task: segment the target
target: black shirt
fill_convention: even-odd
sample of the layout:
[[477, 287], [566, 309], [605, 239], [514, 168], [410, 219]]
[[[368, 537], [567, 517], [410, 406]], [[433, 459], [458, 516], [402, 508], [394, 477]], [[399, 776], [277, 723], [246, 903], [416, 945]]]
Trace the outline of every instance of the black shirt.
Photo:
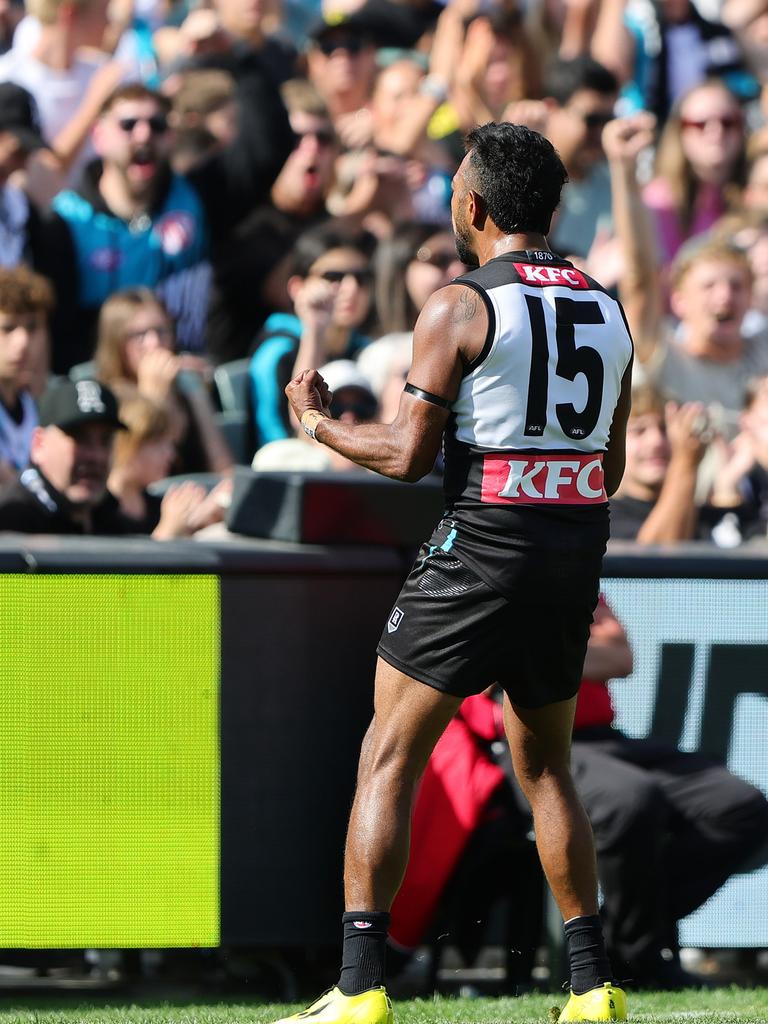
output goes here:
[[[701, 506], [698, 510], [697, 526], [691, 539], [713, 542], [719, 546], [735, 546], [740, 541], [754, 534], [757, 520], [756, 510], [747, 503], [733, 508], [725, 508], [708, 505]], [[643, 525], [655, 506], [655, 502], [626, 496], [610, 499], [610, 535], [613, 540], [635, 540]], [[729, 540], [723, 538], [723, 525], [727, 528]], [[732, 529], [736, 532], [730, 541]]]
[[[80, 522], [72, 518], [72, 507], [65, 497], [53, 487], [37, 469], [31, 468], [24, 471], [19, 479], [0, 490], [0, 531], [12, 531], [30, 534], [86, 534], [85, 530]], [[90, 533], [94, 535], [114, 535], [137, 534], [142, 532], [142, 524], [127, 518], [121, 513], [117, 500], [107, 492], [104, 498], [92, 511], [92, 529]]]

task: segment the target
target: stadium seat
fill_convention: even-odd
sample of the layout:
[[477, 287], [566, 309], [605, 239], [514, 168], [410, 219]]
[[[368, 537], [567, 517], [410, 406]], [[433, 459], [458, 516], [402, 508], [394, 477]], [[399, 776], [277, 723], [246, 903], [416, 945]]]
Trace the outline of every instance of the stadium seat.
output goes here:
[[214, 419], [217, 425], [222, 432], [233, 456], [235, 462], [241, 465], [249, 465], [253, 454], [250, 448], [250, 435], [249, 431], [250, 423], [248, 412], [242, 409], [229, 409], [215, 414]]
[[214, 369], [214, 379], [221, 409], [225, 412], [248, 412], [248, 373], [249, 359], [244, 358], [219, 365]]
[[71, 381], [76, 382], [80, 380], [91, 379], [95, 378], [96, 370], [96, 365], [94, 360], [89, 361], [77, 364], [71, 367], [67, 375]]

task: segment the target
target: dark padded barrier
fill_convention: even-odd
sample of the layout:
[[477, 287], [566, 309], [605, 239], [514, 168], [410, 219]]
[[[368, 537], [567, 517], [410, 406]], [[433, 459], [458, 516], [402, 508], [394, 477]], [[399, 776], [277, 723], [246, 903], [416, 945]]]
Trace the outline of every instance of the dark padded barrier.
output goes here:
[[439, 480], [428, 478], [416, 484], [408, 484], [375, 475], [355, 472], [322, 473], [264, 473], [238, 468], [235, 477], [232, 501], [227, 517], [227, 526], [235, 533], [278, 540], [319, 544], [369, 544], [387, 546], [415, 546], [428, 537], [443, 508], [442, 488]]

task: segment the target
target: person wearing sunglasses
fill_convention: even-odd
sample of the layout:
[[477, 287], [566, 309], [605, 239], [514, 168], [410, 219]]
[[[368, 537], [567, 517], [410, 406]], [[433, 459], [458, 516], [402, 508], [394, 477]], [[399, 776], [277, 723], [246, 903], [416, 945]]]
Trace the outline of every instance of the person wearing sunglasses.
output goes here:
[[719, 217], [739, 202], [740, 190], [746, 181], [746, 128], [741, 105], [736, 95], [720, 80], [710, 79], [685, 92], [674, 108], [661, 133], [656, 156], [655, 177], [643, 191], [644, 202], [653, 212], [663, 262], [668, 265], [687, 239], [708, 231]]
[[331, 360], [355, 358], [371, 340], [365, 331], [371, 319], [373, 288], [371, 257], [374, 241], [370, 234], [346, 231], [336, 221], [303, 233], [293, 250], [293, 271], [287, 286], [294, 313], [274, 313], [266, 321], [256, 340], [249, 368], [250, 391], [257, 447], [294, 434], [297, 424], [291, 420], [283, 390], [298, 366], [321, 365]]
[[376, 70], [376, 50], [372, 35], [372, 28], [362, 14], [353, 14], [347, 18], [331, 22], [322, 19], [310, 30], [307, 57], [309, 79], [323, 98], [332, 118], [335, 130], [346, 146], [353, 148], [370, 142], [371, 122], [369, 106]]
[[169, 127], [170, 99], [140, 83], [118, 86], [105, 101], [92, 129], [93, 145], [100, 159], [87, 166], [78, 187], [60, 192], [53, 207], [69, 226], [77, 254], [80, 337], [91, 339], [100, 305], [116, 290], [141, 286], [156, 289], [178, 322], [178, 348], [199, 353], [204, 350], [212, 247], [230, 236], [235, 226], [252, 207], [268, 195], [269, 189], [292, 147], [293, 135], [278, 90], [263, 73], [255, 69], [252, 76], [237, 83], [238, 124], [234, 141], [183, 176], [172, 172], [169, 161], [174, 139]]

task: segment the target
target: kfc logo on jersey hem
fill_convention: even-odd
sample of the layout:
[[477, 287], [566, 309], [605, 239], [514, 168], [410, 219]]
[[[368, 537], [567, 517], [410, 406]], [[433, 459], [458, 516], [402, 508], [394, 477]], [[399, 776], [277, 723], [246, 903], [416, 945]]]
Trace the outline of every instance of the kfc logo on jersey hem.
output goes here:
[[608, 501], [605, 489], [601, 453], [589, 454], [549, 455], [545, 453], [530, 455], [496, 454], [484, 455], [480, 501], [489, 504], [565, 504], [569, 505], [600, 504]]
[[513, 264], [520, 276], [522, 283], [542, 287], [557, 285], [562, 285], [572, 289], [587, 290], [591, 287], [584, 275], [572, 266], [543, 266], [517, 262]]

